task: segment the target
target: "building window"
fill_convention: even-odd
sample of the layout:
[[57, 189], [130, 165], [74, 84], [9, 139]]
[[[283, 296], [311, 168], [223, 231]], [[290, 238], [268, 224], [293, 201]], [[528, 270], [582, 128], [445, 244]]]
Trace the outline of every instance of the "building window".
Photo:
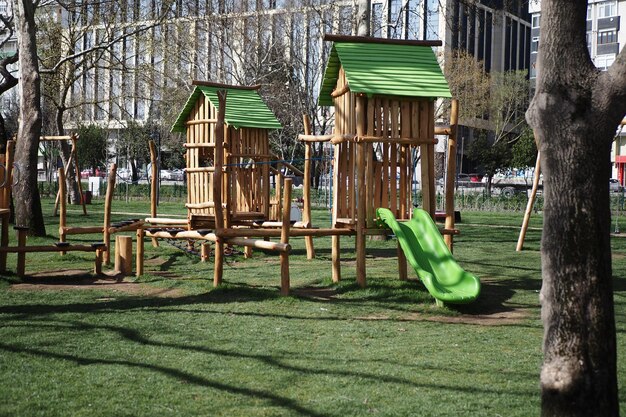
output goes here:
[[593, 20], [592, 19], [592, 6], [590, 5], [588, 5], [587, 8], [586, 20], [589, 21]]
[[372, 17], [371, 16], [372, 34], [373, 37], [382, 37], [382, 27], [383, 7], [382, 3], [372, 3], [371, 7], [371, 11]]
[[409, 0], [408, 3], [407, 18], [406, 20], [407, 24], [406, 31], [408, 39], [419, 39], [420, 29], [420, 12], [421, 2], [418, 0]]
[[615, 1], [605, 1], [597, 4], [598, 6], [598, 18], [603, 18], [616, 16], [617, 10], [617, 2]]
[[615, 30], [607, 30], [603, 31], [599, 31], [598, 33], [597, 40], [598, 45], [601, 45], [615, 43], [617, 42], [617, 31]]
[[590, 52], [591, 52], [592, 46], [592, 40], [593, 36], [592, 32], [587, 32], [586, 35], [587, 46]]
[[533, 40], [530, 43], [530, 53], [532, 54], [536, 54], [539, 49], [539, 36], [533, 36]]
[[6, 14], [7, 12], [7, 4], [3, 2], [0, 2], [0, 14]]
[[595, 60], [595, 64], [597, 68], [603, 71], [607, 70], [613, 63], [615, 60], [615, 54], [608, 54], [606, 55], [600, 55], [596, 56]]
[[402, 39], [402, 16], [401, 18], [402, 6], [400, 0], [390, 0], [389, 4], [388, 29], [388, 38], [398, 39]]
[[540, 26], [540, 15], [537, 14], [532, 16], [532, 28], [539, 28]]

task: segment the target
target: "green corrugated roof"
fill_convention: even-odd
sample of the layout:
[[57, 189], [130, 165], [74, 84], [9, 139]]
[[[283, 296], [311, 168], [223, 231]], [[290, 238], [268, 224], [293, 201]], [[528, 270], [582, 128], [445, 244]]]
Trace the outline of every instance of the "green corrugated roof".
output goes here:
[[326, 69], [318, 101], [320, 105], [332, 105], [331, 93], [336, 85], [340, 66], [343, 66], [351, 92], [364, 93], [369, 96], [376, 95], [383, 95], [413, 97], [451, 97], [450, 90], [433, 51], [430, 46], [347, 42], [334, 42]]
[[195, 88], [171, 129], [172, 132], [185, 132], [186, 128], [185, 123], [196, 102], [201, 95], [207, 96], [213, 106], [218, 107], [218, 101], [217, 90], [227, 90], [225, 121], [227, 124], [236, 128], [247, 127], [269, 129], [280, 129], [282, 126], [260, 97], [257, 90], [248, 89], [228, 88], [213, 86], [204, 86], [200, 85]]

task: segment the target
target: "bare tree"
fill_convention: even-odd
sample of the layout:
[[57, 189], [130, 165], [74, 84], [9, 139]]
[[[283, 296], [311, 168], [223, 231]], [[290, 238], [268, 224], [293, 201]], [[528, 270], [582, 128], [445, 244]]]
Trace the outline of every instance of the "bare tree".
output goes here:
[[612, 285], [609, 188], [611, 143], [617, 126], [626, 112], [626, 53], [623, 49], [607, 72], [601, 72], [592, 64], [586, 42], [586, 1], [542, 0], [541, 5], [542, 23], [537, 64], [538, 74], [535, 95], [525, 116], [534, 130], [540, 152], [544, 183], [544, 223], [541, 248], [543, 285], [540, 294], [544, 332], [543, 350], [544, 358], [541, 375], [542, 416], [619, 416], [616, 361], [616, 334]]
[[[109, 106], [121, 106], [123, 89], [119, 84], [126, 78], [131, 78], [136, 67], [127, 61], [135, 60], [138, 55], [136, 38], [153, 28], [160, 25], [168, 15], [171, 1], [157, 2], [153, 8], [142, 9], [122, 0], [112, 0], [107, 2], [59, 2], [57, 6], [57, 17], [53, 18], [47, 13], [42, 13], [38, 22], [40, 45], [39, 52], [41, 71], [44, 83], [43, 95], [54, 114], [52, 125], [58, 135], [64, 135], [66, 112], [73, 109], [95, 108], [95, 119], [109, 118]], [[80, 202], [77, 185], [77, 176], [71, 169], [66, 178], [71, 200], [75, 205]], [[66, 163], [70, 153], [70, 145], [60, 141], [62, 161]], [[77, 85], [94, 87], [80, 90]], [[134, 115], [124, 114], [132, 119]]]
[[[17, 53], [2, 57], [0, 55], [0, 96], [17, 86], [18, 80], [13, 74], [10, 68], [10, 66], [18, 62], [18, 55]], [[0, 14], [0, 50], [11, 40], [14, 34], [13, 15], [6, 15]], [[6, 147], [6, 143], [8, 139], [8, 133], [5, 124], [4, 115], [0, 111], [0, 153], [4, 153]]]

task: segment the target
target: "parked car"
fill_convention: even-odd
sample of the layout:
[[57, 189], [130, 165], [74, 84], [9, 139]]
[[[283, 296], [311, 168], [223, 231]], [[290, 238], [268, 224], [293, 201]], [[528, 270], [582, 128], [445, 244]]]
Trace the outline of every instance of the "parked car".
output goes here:
[[127, 168], [120, 168], [117, 170], [117, 174], [121, 180], [127, 180], [131, 178], [131, 170], [130, 170]]
[[616, 179], [611, 178], [609, 181], [609, 187], [611, 192], [622, 192], [623, 190], [623, 186], [619, 183], [620, 182]]

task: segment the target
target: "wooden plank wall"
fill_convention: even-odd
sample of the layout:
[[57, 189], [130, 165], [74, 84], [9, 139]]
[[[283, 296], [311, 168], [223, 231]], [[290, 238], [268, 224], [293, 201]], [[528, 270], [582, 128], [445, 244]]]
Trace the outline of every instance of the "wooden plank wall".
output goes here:
[[[380, 142], [366, 143], [365, 196], [357, 196], [356, 177], [356, 143], [351, 140], [346, 140], [334, 145], [333, 224], [339, 219], [348, 219], [356, 222], [356, 209], [358, 201], [363, 201], [366, 206], [367, 228], [375, 227], [375, 210], [379, 207], [389, 208], [399, 220], [406, 220], [411, 217], [413, 209], [413, 171], [412, 148], [419, 146], [422, 164], [421, 183], [423, 195], [423, 207], [434, 215], [435, 206], [434, 167], [434, 144], [419, 144], [422, 140], [432, 141], [434, 137], [434, 102], [430, 100], [409, 100], [392, 97], [369, 97], [367, 107], [367, 135], [386, 138]], [[356, 135], [355, 94], [350, 91], [340, 96], [334, 98], [335, 112], [335, 135]], [[341, 92], [346, 82], [345, 73], [340, 69], [336, 90]], [[393, 139], [406, 139], [413, 138], [415, 143], [407, 144], [393, 143]]]
[[[366, 162], [367, 204], [368, 227], [374, 227], [376, 207], [388, 207], [398, 219], [406, 220], [410, 218], [413, 208], [413, 169], [412, 148], [416, 147], [419, 140], [430, 140], [434, 138], [434, 119], [432, 119], [434, 103], [427, 100], [399, 100], [392, 98], [373, 97], [368, 100], [368, 124], [367, 135], [388, 138], [415, 138], [415, 144], [396, 144], [386, 140], [376, 143], [368, 143], [368, 154]], [[425, 184], [427, 204], [425, 208], [430, 211], [431, 202], [434, 203], [434, 145], [421, 145], [426, 177], [421, 177], [421, 183]]]
[[[196, 102], [188, 120], [187, 137], [186, 166], [188, 170], [186, 174], [188, 187], [187, 203], [194, 204], [213, 202], [213, 190], [212, 186], [213, 172], [198, 170], [200, 168], [206, 168], [213, 167], [214, 161], [214, 147], [194, 147], [194, 145], [214, 145], [214, 128], [217, 111], [205, 96]], [[188, 210], [188, 215], [215, 215], [214, 208], [195, 208]]]
[[[345, 141], [335, 145], [334, 153], [333, 204], [333, 224], [339, 218], [349, 219], [353, 221], [356, 219], [356, 186], [355, 182], [356, 154], [356, 144], [352, 141]], [[334, 98], [335, 114], [335, 133], [338, 135], [356, 135], [356, 116], [355, 112], [356, 98], [353, 93], [346, 93], [342, 95]], [[343, 89], [346, 84], [346, 80], [344, 70], [340, 69], [337, 86], [337, 90]]]
[[265, 218], [269, 218], [269, 202], [270, 198], [269, 177], [269, 167], [268, 162], [270, 158], [268, 132], [264, 129], [252, 128], [230, 129], [230, 156], [228, 170], [230, 174], [231, 202], [233, 209], [237, 212], [254, 212], [261, 213]]

